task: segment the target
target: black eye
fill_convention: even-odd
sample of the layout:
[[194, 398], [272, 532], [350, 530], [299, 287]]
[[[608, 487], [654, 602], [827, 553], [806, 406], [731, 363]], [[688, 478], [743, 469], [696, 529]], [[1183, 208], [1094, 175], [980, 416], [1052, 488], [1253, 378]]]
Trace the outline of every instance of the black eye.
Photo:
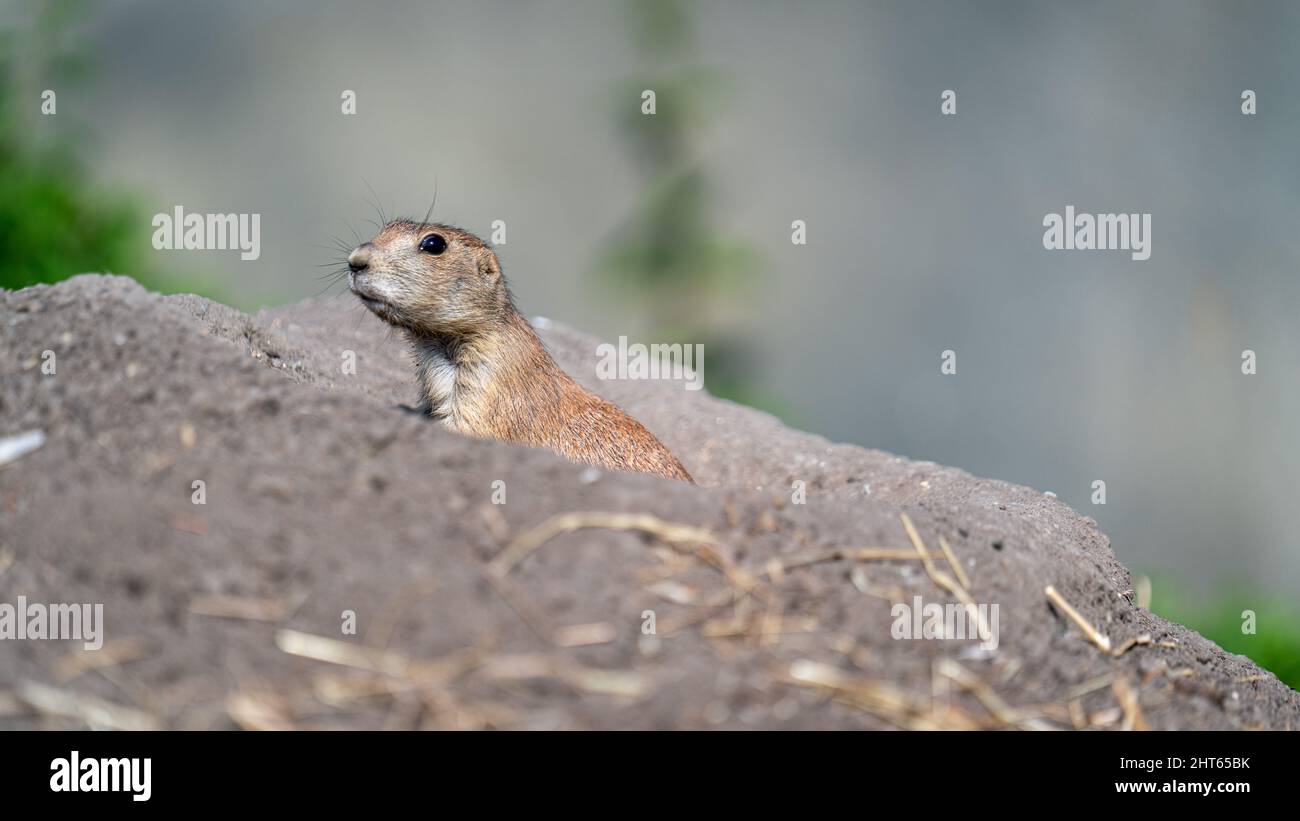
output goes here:
[[425, 252], [435, 255], [439, 255], [445, 251], [447, 247], [447, 242], [441, 235], [435, 234], [429, 234], [422, 239], [420, 243], [420, 249]]

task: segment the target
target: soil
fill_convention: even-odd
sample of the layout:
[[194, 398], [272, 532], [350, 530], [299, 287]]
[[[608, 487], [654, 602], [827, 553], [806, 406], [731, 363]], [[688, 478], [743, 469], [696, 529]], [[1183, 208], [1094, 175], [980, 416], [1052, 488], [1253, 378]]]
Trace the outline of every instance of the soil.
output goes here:
[[[39, 429], [45, 443], [0, 468], [0, 601], [102, 603], [105, 645], [86, 652], [79, 641], [0, 640], [0, 727], [329, 728], [890, 728], [894, 727], [1293, 728], [1300, 724], [1300, 695], [1251, 662], [1137, 606], [1129, 575], [1094, 522], [1042, 492], [791, 430], [770, 416], [667, 381], [599, 381], [595, 339], [540, 320], [542, 336], [565, 370], [645, 423], [685, 464], [700, 486], [575, 466], [552, 453], [461, 437], [409, 411], [416, 394], [405, 342], [346, 297], [310, 300], [251, 316], [198, 297], [153, 295], [128, 278], [86, 275], [55, 285], [0, 293], [0, 440]], [[968, 579], [971, 599], [998, 607], [998, 647], [983, 650], [978, 639], [895, 639], [894, 605], [956, 601], [916, 557], [900, 513], [913, 520], [937, 576], [961, 588], [939, 545], [943, 536]], [[524, 534], [562, 513], [628, 514], [562, 521], [554, 536], [498, 558]], [[1049, 585], [1116, 649], [1104, 652], [1045, 590]], [[895, 558], [859, 560], [834, 551], [888, 547]], [[45, 350], [56, 352], [56, 374], [42, 373]]]

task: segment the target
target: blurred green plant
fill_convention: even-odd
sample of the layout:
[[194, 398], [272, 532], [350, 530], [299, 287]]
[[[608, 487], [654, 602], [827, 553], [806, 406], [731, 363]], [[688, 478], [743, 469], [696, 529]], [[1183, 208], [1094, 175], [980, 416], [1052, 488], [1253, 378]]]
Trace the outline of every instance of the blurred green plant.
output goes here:
[[[1272, 672], [1294, 689], [1300, 690], [1300, 606], [1260, 592], [1243, 583], [1220, 584], [1218, 593], [1210, 597], [1197, 594], [1169, 579], [1153, 579], [1151, 611], [1195, 630], [1227, 651], [1246, 656], [1262, 667]], [[1255, 634], [1243, 633], [1243, 612], [1249, 610], [1255, 613]]]
[[10, 9], [0, 33], [0, 254], [6, 262], [0, 269], [0, 287], [13, 288], [58, 281], [83, 272], [112, 272], [129, 274], [148, 287], [166, 291], [188, 290], [213, 295], [215, 289], [189, 276], [160, 274], [151, 263], [147, 243], [152, 231], [148, 218], [129, 195], [116, 191], [98, 190], [86, 184], [88, 173], [74, 145], [80, 143], [62, 110], [50, 116], [60, 119], [59, 137], [45, 137], [50, 130], [37, 128], [43, 89], [53, 89], [60, 95], [84, 80], [90, 70], [83, 51], [72, 47], [70, 27], [84, 5], [78, 0], [48, 0]]
[[[760, 255], [745, 244], [722, 237], [713, 218], [710, 179], [695, 150], [696, 139], [725, 99], [726, 85], [715, 70], [694, 64], [695, 49], [689, 5], [678, 0], [628, 0], [628, 19], [631, 38], [643, 65], [634, 78], [619, 83], [614, 92], [619, 125], [646, 180], [647, 192], [627, 223], [618, 229], [597, 262], [596, 279], [616, 286], [624, 298], [632, 298], [656, 340], [704, 344], [704, 373], [710, 393], [775, 410], [754, 388], [755, 363], [750, 348], [732, 328], [737, 306], [761, 269]], [[644, 89], [655, 91], [655, 113], [643, 114], [640, 103]]]

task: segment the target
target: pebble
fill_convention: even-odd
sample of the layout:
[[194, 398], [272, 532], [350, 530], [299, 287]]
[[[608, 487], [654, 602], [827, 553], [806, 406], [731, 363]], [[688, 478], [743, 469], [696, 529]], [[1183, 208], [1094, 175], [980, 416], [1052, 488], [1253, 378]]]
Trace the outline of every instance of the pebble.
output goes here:
[[42, 430], [33, 430], [0, 439], [0, 465], [8, 464], [37, 449], [45, 443], [46, 437]]

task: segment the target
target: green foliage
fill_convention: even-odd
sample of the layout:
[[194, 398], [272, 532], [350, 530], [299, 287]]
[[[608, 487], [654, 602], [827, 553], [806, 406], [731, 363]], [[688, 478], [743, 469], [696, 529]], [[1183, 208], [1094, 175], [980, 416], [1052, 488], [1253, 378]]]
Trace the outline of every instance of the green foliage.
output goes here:
[[[1197, 631], [1227, 651], [1246, 656], [1262, 667], [1272, 672], [1294, 689], [1300, 689], [1300, 609], [1294, 604], [1261, 593], [1241, 584], [1223, 585], [1213, 597], [1200, 596], [1167, 580], [1157, 580], [1152, 584], [1152, 611]], [[1243, 611], [1255, 612], [1255, 634], [1242, 633]]]
[[129, 274], [155, 290], [199, 290], [212, 295], [212, 288], [196, 288], [193, 280], [161, 275], [154, 270], [147, 252], [152, 231], [147, 215], [124, 193], [96, 190], [86, 183], [87, 171], [72, 143], [72, 116], [61, 108], [52, 117], [59, 119], [61, 137], [41, 140], [34, 135], [33, 121], [40, 117], [41, 89], [50, 88], [64, 93], [87, 75], [87, 65], [67, 43], [67, 26], [81, 4], [65, 0], [26, 6], [27, 15], [13, 14], [11, 30], [0, 31], [0, 254], [6, 262], [0, 269], [0, 287], [15, 289], [39, 283], [55, 282], [83, 272], [112, 272]]
[[131, 240], [145, 223], [125, 200], [87, 193], [77, 182], [71, 160], [42, 156], [23, 157], [0, 135], [0, 250], [7, 264], [0, 268], [0, 287], [13, 288], [57, 281], [78, 273], [103, 271], [134, 272], [143, 269], [143, 263]]
[[633, 224], [620, 233], [605, 259], [605, 269], [624, 287], [645, 292], [649, 297], [660, 296], [671, 303], [693, 304], [694, 299], [743, 290], [748, 282], [748, 275], [760, 262], [758, 255], [746, 246], [720, 238], [704, 228], [709, 222], [707, 208], [707, 180], [697, 168], [689, 167], [661, 176], [648, 192]]
[[[628, 17], [630, 39], [640, 55], [642, 66], [634, 77], [616, 85], [612, 104], [622, 133], [646, 180], [646, 193], [628, 221], [617, 230], [598, 261], [595, 276], [603, 284], [613, 287], [624, 301], [634, 302], [657, 340], [704, 344], [704, 373], [708, 389], [713, 394], [777, 410], [753, 389], [756, 364], [749, 348], [731, 326], [763, 263], [758, 253], [743, 243], [723, 236], [716, 224], [709, 176], [697, 155], [696, 140], [726, 98], [726, 81], [712, 68], [695, 64], [690, 5], [674, 0], [629, 0]], [[655, 113], [642, 114], [640, 100], [643, 89], [655, 91]]]

